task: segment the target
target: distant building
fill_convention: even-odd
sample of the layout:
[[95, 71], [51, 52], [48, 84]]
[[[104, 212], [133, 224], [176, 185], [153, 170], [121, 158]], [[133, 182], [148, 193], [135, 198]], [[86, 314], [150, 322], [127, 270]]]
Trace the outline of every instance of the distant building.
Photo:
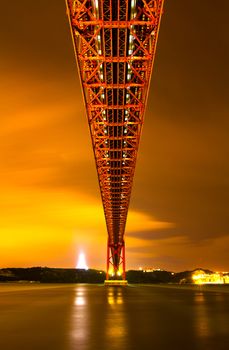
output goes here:
[[147, 267], [143, 267], [145, 268], [140, 267], [139, 270], [145, 272], [150, 272], [161, 271], [165, 271], [159, 268]]
[[220, 272], [208, 273], [207, 273], [203, 270], [195, 270], [193, 274], [192, 275], [192, 279], [195, 284], [229, 284], [229, 273]]

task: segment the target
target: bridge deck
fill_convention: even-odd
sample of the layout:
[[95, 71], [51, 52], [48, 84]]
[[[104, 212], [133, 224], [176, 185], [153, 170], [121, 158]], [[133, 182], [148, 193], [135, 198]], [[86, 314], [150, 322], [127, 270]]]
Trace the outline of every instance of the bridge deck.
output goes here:
[[122, 270], [123, 278], [125, 269], [124, 234], [136, 162], [137, 154], [148, 94], [163, 4], [163, 0], [66, 0], [77, 61], [82, 85], [96, 163], [108, 234], [108, 270], [111, 263], [115, 272]]

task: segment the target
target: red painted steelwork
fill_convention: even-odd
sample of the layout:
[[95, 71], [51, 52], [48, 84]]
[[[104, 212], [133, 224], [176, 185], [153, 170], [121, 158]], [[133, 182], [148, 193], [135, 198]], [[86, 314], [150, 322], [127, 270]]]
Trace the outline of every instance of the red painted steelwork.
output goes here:
[[98, 175], [108, 234], [107, 271], [112, 267], [115, 274], [121, 274], [125, 280], [125, 253], [124, 234], [136, 162], [137, 154], [152, 71], [163, 5], [163, 0], [66, 0], [67, 10], [84, 97], [92, 141]]

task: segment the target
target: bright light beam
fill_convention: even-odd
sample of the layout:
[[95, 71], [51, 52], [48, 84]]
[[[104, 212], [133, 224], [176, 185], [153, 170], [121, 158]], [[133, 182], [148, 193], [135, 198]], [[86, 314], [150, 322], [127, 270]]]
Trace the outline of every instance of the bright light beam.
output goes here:
[[88, 270], [88, 265], [87, 267], [85, 255], [82, 251], [79, 255], [78, 262], [76, 267], [77, 269], [81, 269]]

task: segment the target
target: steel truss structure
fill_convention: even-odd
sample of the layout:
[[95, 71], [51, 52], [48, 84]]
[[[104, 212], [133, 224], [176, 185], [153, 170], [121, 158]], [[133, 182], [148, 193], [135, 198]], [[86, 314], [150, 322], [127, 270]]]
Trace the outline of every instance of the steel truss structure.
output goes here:
[[108, 234], [107, 265], [107, 279], [111, 269], [112, 274], [121, 276], [125, 280], [125, 251], [124, 234], [139, 143], [149, 89], [163, 5], [163, 0], [66, 0], [70, 25], [88, 118], [99, 181]]

